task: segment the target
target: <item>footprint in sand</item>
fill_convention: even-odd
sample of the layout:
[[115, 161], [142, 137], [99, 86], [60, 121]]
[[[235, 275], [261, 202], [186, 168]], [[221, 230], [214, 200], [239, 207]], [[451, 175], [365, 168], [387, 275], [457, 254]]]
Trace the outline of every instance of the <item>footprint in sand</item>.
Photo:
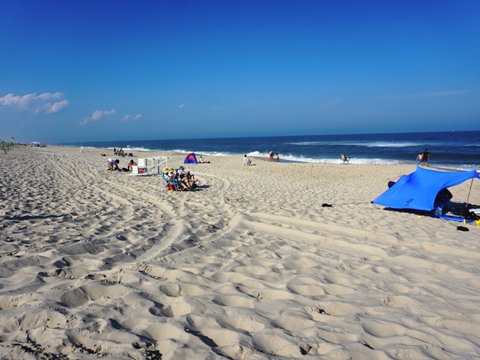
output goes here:
[[106, 285], [96, 282], [92, 282], [77, 288], [66, 292], [60, 297], [64, 305], [70, 308], [78, 307], [86, 304], [91, 301], [95, 301], [100, 299], [104, 297], [108, 299], [114, 299], [119, 298], [124, 296], [128, 291], [127, 289], [120, 285]]
[[308, 297], [315, 296], [320, 296], [325, 295], [325, 292], [322, 287], [308, 284], [297, 284], [293, 283], [293, 284], [289, 283], [286, 288], [293, 293], [296, 294]]
[[214, 297], [213, 302], [219, 305], [231, 307], [230, 306], [238, 307], [253, 308], [254, 308], [255, 305], [253, 300], [250, 298], [245, 297], [247, 296], [227, 295], [220, 295]]
[[283, 311], [273, 322], [273, 326], [284, 329], [288, 331], [308, 331], [315, 326], [316, 322], [312, 320], [305, 312], [293, 311]]
[[381, 302], [386, 305], [389, 306], [396, 308], [405, 308], [410, 306], [413, 307], [418, 306], [419, 303], [415, 300], [407, 296], [390, 296], [385, 298], [381, 299]]
[[309, 314], [316, 320], [317, 320], [319, 316], [326, 316], [324, 315], [333, 316], [338, 316], [343, 317], [357, 314], [362, 312], [361, 308], [351, 304], [344, 302], [333, 301], [331, 302], [326, 302], [316, 307], [309, 307], [305, 308], [305, 312]]
[[261, 352], [274, 356], [278, 356], [289, 357], [299, 359], [302, 355], [299, 346], [294, 342], [288, 340], [275, 334], [269, 334], [265, 333], [258, 336], [253, 340], [253, 344], [256, 349]]
[[191, 306], [182, 299], [180, 298], [176, 298], [176, 301], [170, 304], [164, 304], [152, 306], [149, 310], [150, 313], [156, 316], [176, 317], [188, 314], [191, 312]]
[[201, 296], [211, 293], [208, 289], [197, 285], [191, 284], [179, 284], [167, 283], [169, 284], [164, 284], [160, 286], [160, 290], [165, 294], [170, 297], [191, 296]]
[[234, 328], [245, 331], [251, 332], [258, 332], [264, 329], [265, 325], [253, 319], [252, 315], [240, 314], [234, 314], [227, 312], [226, 318], [222, 318], [222, 322]]
[[415, 289], [414, 288], [412, 285], [404, 284], [397, 282], [395, 283], [393, 283], [387, 284], [387, 288], [389, 288], [392, 292], [397, 293], [405, 294], [410, 292]]
[[141, 334], [150, 338], [157, 341], [164, 341], [170, 339], [181, 340], [186, 341], [188, 336], [185, 332], [183, 328], [174, 324], [168, 323], [161, 323], [157, 324], [151, 325], [144, 329]]

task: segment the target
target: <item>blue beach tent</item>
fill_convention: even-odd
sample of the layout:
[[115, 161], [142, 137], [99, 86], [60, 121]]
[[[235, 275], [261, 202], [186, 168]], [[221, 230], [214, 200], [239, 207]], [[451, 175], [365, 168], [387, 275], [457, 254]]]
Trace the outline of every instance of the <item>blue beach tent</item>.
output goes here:
[[195, 153], [191, 153], [187, 155], [184, 161], [184, 164], [197, 164], [198, 162]]
[[408, 175], [403, 176], [391, 187], [373, 201], [373, 203], [396, 209], [406, 209], [430, 211], [434, 209], [434, 201], [439, 191], [446, 188], [458, 185], [467, 180], [480, 177], [476, 170], [466, 171], [442, 171], [423, 168], [417, 166], [416, 171]]

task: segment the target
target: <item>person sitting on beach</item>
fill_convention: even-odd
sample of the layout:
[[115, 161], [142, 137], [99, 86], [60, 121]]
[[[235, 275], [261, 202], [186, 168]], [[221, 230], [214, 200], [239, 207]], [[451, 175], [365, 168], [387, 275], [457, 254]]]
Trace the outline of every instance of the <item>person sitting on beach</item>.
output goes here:
[[178, 170], [177, 171], [178, 176], [181, 181], [185, 183], [188, 188], [192, 189], [196, 187], [196, 183], [195, 176], [194, 175], [190, 173], [191, 172], [187, 170], [186, 171], [184, 166], [180, 166]]
[[203, 160], [203, 156], [199, 156], [198, 161], [198, 162], [202, 164], [206, 163], [210, 163], [210, 161], [205, 161]]
[[246, 153], [243, 158], [243, 165], [248, 166], [252, 165], [251, 160], [247, 157]]
[[452, 193], [447, 188], [440, 190], [436, 197], [434, 201], [435, 216], [439, 217], [444, 214], [448, 212], [451, 209], [452, 205], [451, 200], [453, 197]]
[[171, 176], [173, 176], [174, 181], [177, 183], [178, 187], [179, 190], [184, 191], [192, 190], [192, 188], [186, 176], [185, 175], [182, 179], [179, 174], [177, 169], [177, 171], [170, 169], [174, 171], [173, 172]]
[[115, 158], [108, 158], [107, 160], [108, 166], [108, 170], [110, 171], [119, 170], [118, 163], [119, 165], [119, 160]]
[[179, 182], [176, 176], [176, 174], [173, 168], [168, 168], [163, 170], [163, 176], [166, 182], [170, 185], [174, 186], [175, 191], [176, 190], [180, 188]]
[[180, 190], [182, 191], [191, 190], [191, 188], [185, 176], [184, 180], [180, 179], [180, 177], [178, 173], [178, 169], [176, 172], [173, 168], [165, 168], [163, 171], [163, 177], [164, 179], [167, 183], [166, 188], [172, 190]]
[[162, 172], [163, 179], [164, 179], [167, 184], [165, 188], [171, 190], [176, 190], [178, 187], [178, 182], [177, 182], [173, 173], [173, 169], [165, 168], [164, 168]]
[[395, 186], [396, 182], [404, 175], [401, 175], [397, 176], [389, 180], [387, 184], [388, 188], [391, 188], [394, 184]]
[[137, 163], [132, 159], [128, 164], [127, 169], [128, 167], [128, 171], [131, 171], [133, 166], [137, 166]]

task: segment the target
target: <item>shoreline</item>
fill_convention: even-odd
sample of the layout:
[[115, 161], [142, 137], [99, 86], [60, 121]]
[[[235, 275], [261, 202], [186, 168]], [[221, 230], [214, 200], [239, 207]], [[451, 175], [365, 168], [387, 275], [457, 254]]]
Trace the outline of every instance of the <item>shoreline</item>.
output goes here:
[[[369, 158], [351, 158], [349, 165], [367, 165], [378, 166], [403, 165], [407, 166], [412, 165], [417, 166], [417, 160], [401, 160], [391, 159]], [[302, 160], [297, 158], [293, 159], [289, 157], [281, 157], [279, 162], [284, 163], [319, 164], [331, 164], [336, 165], [341, 164], [346, 166], [340, 158], [306, 159]], [[439, 163], [433, 162], [432, 165], [427, 165], [427, 167], [450, 170], [465, 171], [476, 169], [479, 167], [473, 164], [463, 164]], [[125, 149], [134, 153], [135, 157], [142, 157], [136, 155], [155, 153], [169, 153], [186, 156], [192, 152], [185, 151], [171, 151], [143, 149], [129, 148]], [[245, 153], [224, 153], [200, 152], [194, 152], [194, 153], [213, 158], [228, 156], [236, 157], [237, 156], [243, 156]], [[246, 153], [249, 157], [257, 159], [260, 161], [269, 161], [268, 153], [263, 154], [259, 154], [256, 151], [252, 153]], [[97, 150], [102, 149], [105, 151], [112, 151], [114, 148], [88, 147], [84, 147], [88, 150]], [[76, 146], [66, 145], [50, 145], [48, 146], [69, 147], [76, 148]]]
[[[341, 163], [340, 154], [343, 153], [352, 158], [352, 163], [360, 163], [388, 165], [393, 164], [416, 164], [417, 154], [428, 147], [432, 155], [430, 165], [439, 166], [464, 170], [480, 167], [478, 156], [478, 151], [480, 144], [480, 131], [472, 132], [403, 133], [381, 134], [329, 135], [292, 136], [272, 137], [256, 137], [208, 139], [162, 140], [150, 140], [99, 142], [91, 142], [87, 145], [106, 147], [129, 147], [134, 150], [147, 150], [158, 149], [153, 151], [177, 150], [187, 154], [193, 151], [207, 156], [228, 155], [243, 155], [263, 157], [268, 157], [268, 153], [272, 151], [279, 154], [282, 161], [317, 163]], [[67, 144], [80, 146], [85, 144]]]
[[[415, 171], [415, 165], [351, 165], [273, 162], [253, 158], [254, 166], [242, 166], [242, 156], [208, 156], [209, 164], [187, 165], [201, 184], [197, 190], [189, 192], [162, 191], [163, 181], [156, 176], [140, 177], [107, 170], [105, 149], [87, 149], [81, 152], [79, 147], [49, 146], [45, 148], [17, 148], [0, 157], [0, 164], [5, 173], [1, 178], [0, 227], [3, 233], [0, 248], [0, 356], [15, 358], [59, 356], [142, 359], [146, 357], [255, 359], [318, 357], [329, 359], [368, 358], [472, 358], [480, 356], [478, 273], [480, 269], [479, 230], [474, 224], [464, 224], [468, 232], [457, 231], [458, 223], [403, 212], [387, 211], [369, 202], [386, 190], [390, 177]], [[470, 203], [480, 205], [480, 180], [450, 188], [457, 202], [470, 196]], [[169, 156], [169, 166], [180, 167], [186, 154], [171, 152], [142, 152], [142, 156]], [[122, 168], [132, 157], [120, 158]]]

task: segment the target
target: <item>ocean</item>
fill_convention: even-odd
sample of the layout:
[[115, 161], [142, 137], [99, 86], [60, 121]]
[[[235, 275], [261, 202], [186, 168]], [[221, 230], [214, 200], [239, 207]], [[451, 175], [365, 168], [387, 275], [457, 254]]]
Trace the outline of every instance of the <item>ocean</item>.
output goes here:
[[278, 153], [281, 162], [336, 163], [342, 163], [339, 153], [343, 153], [351, 157], [350, 164], [416, 164], [417, 154], [427, 148], [430, 153], [429, 165], [461, 170], [480, 169], [480, 131], [452, 131], [448, 132], [406, 133], [339, 135], [321, 135], [265, 137], [199, 139], [155, 140], [131, 140], [73, 143], [63, 145], [70, 145], [112, 149], [121, 147], [128, 152], [138, 156], [138, 152], [151, 150], [156, 151], [173, 151], [187, 154], [193, 152], [204, 156], [206, 161], [210, 157], [222, 155], [240, 155], [247, 154], [253, 157], [267, 156], [270, 151]]

